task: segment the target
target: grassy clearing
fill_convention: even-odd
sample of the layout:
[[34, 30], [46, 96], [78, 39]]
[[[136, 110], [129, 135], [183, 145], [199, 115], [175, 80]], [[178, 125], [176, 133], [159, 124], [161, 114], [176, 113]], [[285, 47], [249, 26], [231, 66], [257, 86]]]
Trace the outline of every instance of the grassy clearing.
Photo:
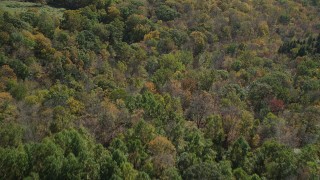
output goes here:
[[6, 11], [10, 13], [19, 13], [31, 10], [36, 11], [45, 11], [49, 13], [51, 13], [56, 16], [62, 17], [64, 9], [65, 8], [55, 8], [47, 5], [43, 5], [39, 3], [24, 2], [14, 1], [2, 1], [0, 0], [0, 11]]

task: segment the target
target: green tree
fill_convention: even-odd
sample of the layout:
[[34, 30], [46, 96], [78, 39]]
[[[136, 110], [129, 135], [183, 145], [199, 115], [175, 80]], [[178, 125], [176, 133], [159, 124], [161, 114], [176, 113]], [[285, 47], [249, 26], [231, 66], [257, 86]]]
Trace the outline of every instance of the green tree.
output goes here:
[[68, 10], [64, 12], [63, 16], [63, 20], [61, 22], [61, 27], [64, 29], [68, 30], [72, 32], [77, 31], [75, 30], [79, 31], [83, 30], [84, 24], [85, 23], [87, 22], [84, 16], [81, 15], [79, 11], [69, 10]]
[[55, 29], [56, 28], [58, 27], [56, 21], [57, 23], [57, 19], [53, 16], [52, 16], [46, 12], [42, 12], [39, 16], [37, 26], [42, 33], [48, 37], [53, 38], [54, 33]]
[[107, 25], [107, 29], [110, 33], [109, 41], [111, 41], [113, 43], [117, 43], [122, 42], [124, 30], [125, 30], [124, 27], [125, 26], [124, 22], [123, 22], [117, 18], [116, 19]]
[[0, 172], [1, 178], [10, 179], [22, 179], [26, 174], [29, 167], [28, 157], [22, 146], [19, 146], [19, 147], [15, 149], [7, 148], [0, 148], [0, 166], [1, 164]]
[[0, 147], [6, 148], [9, 147], [17, 147], [22, 144], [22, 140], [24, 131], [22, 127], [18, 124], [10, 122], [0, 122], [0, 140], [1, 138]]
[[122, 166], [120, 167], [122, 172], [121, 173], [122, 176], [124, 180], [135, 180], [138, 175], [138, 172], [133, 168], [132, 164], [131, 164], [127, 162], [120, 165]]
[[78, 34], [76, 39], [78, 44], [81, 49], [88, 50], [94, 50], [99, 48], [96, 46], [98, 46], [97, 42], [96, 37], [91, 31], [85, 30], [83, 31], [82, 31]]
[[157, 7], [156, 11], [155, 11], [158, 18], [159, 19], [165, 21], [169, 21], [173, 20], [178, 17], [179, 17], [180, 14], [174, 9], [166, 5], [159, 5], [161, 6]]
[[128, 40], [126, 41], [131, 43], [135, 42], [138, 42], [142, 40], [143, 40], [144, 36], [149, 33], [152, 29], [151, 23], [147, 18], [142, 15], [132, 14], [132, 15], [128, 17], [127, 21], [125, 23], [125, 39]]
[[294, 153], [292, 149], [290, 149], [287, 147], [274, 141], [267, 141], [258, 149], [257, 150], [255, 160], [254, 165], [253, 163], [254, 171], [257, 173], [272, 179], [281, 179], [290, 177], [295, 175], [297, 171], [297, 157]]
[[234, 168], [239, 167], [243, 167], [247, 160], [247, 156], [250, 150], [250, 146], [249, 145], [243, 137], [240, 137], [239, 139], [235, 141], [231, 147], [230, 146], [229, 153], [230, 159]]
[[232, 179], [232, 175], [231, 166], [227, 161], [223, 161], [219, 163], [211, 162], [205, 162], [197, 164], [194, 165], [187, 169], [186, 172], [183, 176], [185, 179], [203, 179], [207, 180], [212, 179]]

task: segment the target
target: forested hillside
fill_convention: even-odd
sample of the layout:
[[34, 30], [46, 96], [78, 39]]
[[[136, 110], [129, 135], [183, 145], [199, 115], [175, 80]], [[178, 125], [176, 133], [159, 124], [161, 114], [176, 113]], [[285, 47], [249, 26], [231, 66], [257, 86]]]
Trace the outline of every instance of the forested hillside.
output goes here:
[[320, 0], [34, 0], [29, 2], [0, 1], [0, 179], [69, 179], [146, 180], [150, 179], [173, 180], [189, 179], [210, 180], [234, 180], [287, 179], [316, 180], [320, 179]]

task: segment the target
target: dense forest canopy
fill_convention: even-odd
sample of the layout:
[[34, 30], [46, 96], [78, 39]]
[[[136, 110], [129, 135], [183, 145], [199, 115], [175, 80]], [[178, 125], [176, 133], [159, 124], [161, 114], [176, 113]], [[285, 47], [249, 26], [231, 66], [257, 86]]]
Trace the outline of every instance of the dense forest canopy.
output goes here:
[[134, 180], [161, 179], [165, 180], [196, 179], [247, 179], [251, 180], [266, 179], [320, 179], [320, 0], [75, 0], [30, 0], [29, 2], [15, 1], [0, 1], [0, 179], [117, 179]]

